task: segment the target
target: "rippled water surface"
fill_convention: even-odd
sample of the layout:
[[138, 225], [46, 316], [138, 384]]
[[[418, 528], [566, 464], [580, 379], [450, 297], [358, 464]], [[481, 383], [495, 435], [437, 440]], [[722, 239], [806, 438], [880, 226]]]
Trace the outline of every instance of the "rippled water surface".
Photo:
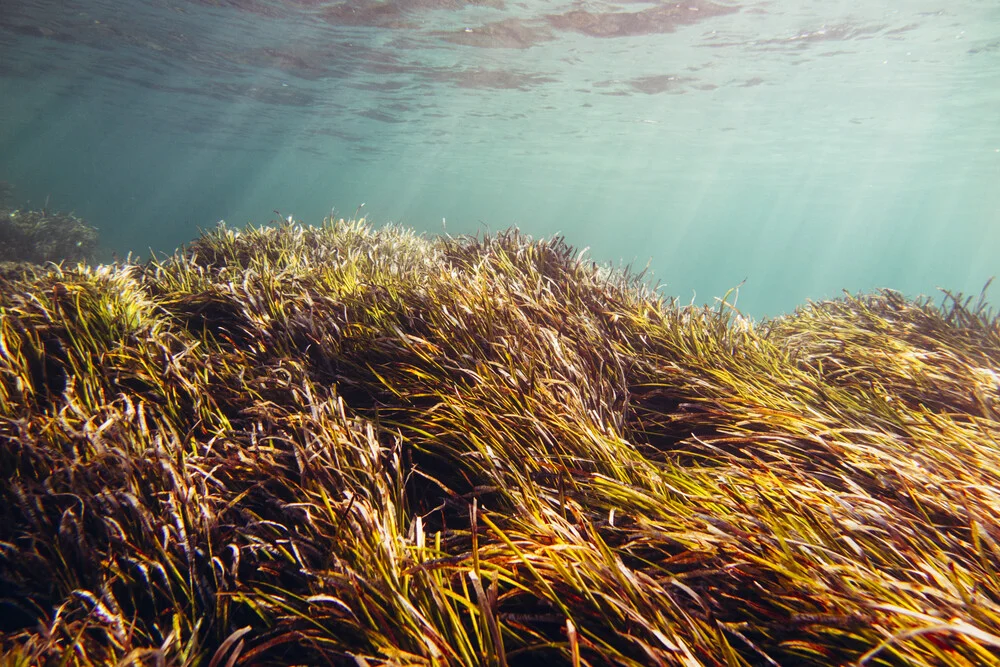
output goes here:
[[403, 0], [354, 2], [239, 0], [198, 1], [4, 0], [0, 6], [0, 179], [14, 183], [20, 204], [74, 210], [99, 227], [108, 252], [170, 250], [221, 219], [237, 225], [290, 215], [316, 223], [334, 207], [343, 214], [366, 213], [374, 222], [398, 222], [428, 232], [470, 233], [516, 225], [537, 237], [561, 233], [597, 260], [647, 265], [666, 293], [703, 303], [744, 281], [738, 305], [752, 315], [774, 315], [804, 302], [852, 290], [891, 287], [912, 295], [946, 288], [976, 293], [1000, 267], [1000, 6], [995, 0], [860, 2], [598, 2]]

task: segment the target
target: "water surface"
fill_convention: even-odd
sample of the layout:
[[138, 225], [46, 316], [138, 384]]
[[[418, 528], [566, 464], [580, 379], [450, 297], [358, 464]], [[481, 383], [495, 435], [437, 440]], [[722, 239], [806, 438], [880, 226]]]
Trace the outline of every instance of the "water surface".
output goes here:
[[936, 293], [938, 287], [975, 293], [1000, 267], [1000, 6], [995, 0], [861, 2], [604, 2], [409, 0], [351, 2], [248, 0], [5, 0], [0, 8], [0, 179], [14, 183], [24, 204], [74, 210], [100, 228], [109, 252], [171, 250], [222, 218], [235, 225], [266, 222], [279, 213], [316, 223], [333, 208], [346, 215], [360, 211], [377, 223], [398, 222], [429, 233], [472, 233], [515, 225], [538, 237], [561, 233], [597, 260], [647, 265], [665, 293], [705, 303], [743, 281], [738, 306], [752, 316], [776, 315], [806, 301], [887, 286], [911, 295]]

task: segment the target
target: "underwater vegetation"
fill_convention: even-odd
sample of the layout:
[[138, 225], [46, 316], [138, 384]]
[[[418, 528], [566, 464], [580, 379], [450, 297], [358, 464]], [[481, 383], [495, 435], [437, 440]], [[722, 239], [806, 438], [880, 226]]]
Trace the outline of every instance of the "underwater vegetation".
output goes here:
[[98, 238], [97, 230], [71, 213], [53, 212], [45, 208], [41, 210], [22, 210], [13, 208], [13, 189], [10, 184], [0, 181], [0, 275], [20, 269], [10, 263], [76, 262], [92, 259], [97, 248]]
[[402, 229], [329, 219], [320, 228], [289, 224], [238, 231], [220, 226], [170, 257], [137, 264], [43, 268], [0, 279], [0, 658], [4, 665], [536, 665], [1000, 665], [1000, 322], [985, 303], [946, 293], [940, 304], [887, 291], [813, 303], [774, 321], [750, 322], [723, 300], [715, 308], [683, 306], [657, 295], [640, 277], [585, 261], [561, 239], [534, 241], [514, 230], [479, 238], [424, 238]]

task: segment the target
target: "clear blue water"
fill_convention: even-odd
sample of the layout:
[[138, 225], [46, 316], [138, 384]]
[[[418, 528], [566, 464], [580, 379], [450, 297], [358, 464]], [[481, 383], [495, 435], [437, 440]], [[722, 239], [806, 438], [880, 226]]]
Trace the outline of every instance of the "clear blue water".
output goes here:
[[279, 213], [317, 224], [332, 208], [349, 215], [360, 209], [375, 223], [397, 222], [428, 233], [470, 233], [516, 225], [536, 237], [560, 233], [597, 260], [648, 266], [655, 281], [683, 301], [708, 302], [744, 280], [738, 306], [752, 316], [778, 315], [806, 301], [888, 286], [910, 295], [935, 294], [938, 287], [975, 293], [1000, 269], [1000, 4], [997, 0], [832, 2], [785, 0], [713, 3], [397, 0], [339, 3], [320, 0], [0, 0], [0, 179], [14, 183], [20, 203], [75, 211], [98, 227], [108, 252], [169, 251], [224, 218], [229, 224], [265, 223]]

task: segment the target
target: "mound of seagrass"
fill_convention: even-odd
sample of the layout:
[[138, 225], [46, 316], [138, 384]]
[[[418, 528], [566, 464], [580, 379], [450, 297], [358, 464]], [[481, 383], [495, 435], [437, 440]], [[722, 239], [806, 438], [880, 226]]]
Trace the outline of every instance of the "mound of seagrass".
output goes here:
[[92, 259], [98, 247], [98, 234], [96, 229], [71, 213], [53, 212], [46, 210], [13, 209], [13, 186], [4, 181], [0, 181], [0, 277], [10, 277], [12, 273], [23, 272], [17, 263], [42, 264], [48, 262], [77, 262]]
[[940, 306], [886, 292], [809, 305], [784, 319], [752, 324], [723, 302], [717, 309], [683, 307], [662, 299], [635, 277], [584, 262], [562, 240], [533, 241], [513, 231], [485, 238], [420, 238], [404, 230], [329, 220], [319, 229], [290, 224], [239, 232], [219, 227], [171, 258], [149, 264], [54, 269], [0, 278], [0, 654], [4, 665], [534, 665], [1000, 665], [1000, 323], [984, 304], [948, 295]]

